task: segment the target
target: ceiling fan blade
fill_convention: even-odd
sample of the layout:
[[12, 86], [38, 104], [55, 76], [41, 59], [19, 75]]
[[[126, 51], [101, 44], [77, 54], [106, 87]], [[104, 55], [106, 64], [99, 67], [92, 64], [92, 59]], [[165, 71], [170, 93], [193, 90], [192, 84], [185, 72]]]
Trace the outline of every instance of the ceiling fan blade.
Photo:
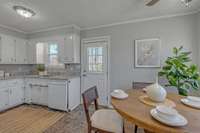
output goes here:
[[156, 4], [156, 3], [160, 1], [161, 0], [153, 0], [149, 1], [146, 5], [147, 6], [152, 6]]

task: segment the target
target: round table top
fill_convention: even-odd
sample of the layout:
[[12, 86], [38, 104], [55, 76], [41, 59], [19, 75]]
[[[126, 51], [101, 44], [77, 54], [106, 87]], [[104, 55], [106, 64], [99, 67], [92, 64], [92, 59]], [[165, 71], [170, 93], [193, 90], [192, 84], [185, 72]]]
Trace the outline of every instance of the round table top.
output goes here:
[[188, 120], [188, 124], [186, 126], [180, 127], [171, 127], [164, 125], [152, 118], [151, 113], [150, 115], [150, 110], [154, 108], [154, 107], [147, 105], [143, 103], [139, 100], [139, 97], [146, 94], [141, 90], [135, 89], [131, 89], [126, 92], [130, 95], [129, 96], [128, 98], [123, 100], [119, 100], [114, 98], [112, 98], [112, 104], [114, 108], [122, 117], [139, 126], [151, 132], [158, 133], [200, 133], [200, 110], [189, 107], [181, 103], [180, 99], [184, 97], [181, 96], [176, 94], [170, 93], [167, 96], [167, 98], [173, 101], [176, 105], [175, 109]]

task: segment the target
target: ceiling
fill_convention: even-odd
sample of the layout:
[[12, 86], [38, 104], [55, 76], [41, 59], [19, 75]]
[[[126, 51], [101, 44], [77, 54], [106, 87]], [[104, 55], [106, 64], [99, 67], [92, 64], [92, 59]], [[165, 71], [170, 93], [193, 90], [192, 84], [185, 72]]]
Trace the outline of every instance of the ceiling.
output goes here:
[[[193, 0], [189, 8], [185, 7], [181, 0], [162, 0], [153, 7], [146, 7], [144, 3], [145, 0], [0, 0], [0, 24], [23, 31], [29, 33], [34, 32], [45, 29], [59, 26], [68, 25], [74, 24], [82, 28], [87, 28], [102, 25], [104, 25], [126, 21], [142, 19], [147, 18], [163, 16], [167, 15], [180, 14], [191, 12], [194, 12], [200, 9], [200, 0]], [[30, 19], [23, 18], [15, 13], [12, 9], [12, 5], [24, 5], [32, 9], [36, 12], [36, 16]]]

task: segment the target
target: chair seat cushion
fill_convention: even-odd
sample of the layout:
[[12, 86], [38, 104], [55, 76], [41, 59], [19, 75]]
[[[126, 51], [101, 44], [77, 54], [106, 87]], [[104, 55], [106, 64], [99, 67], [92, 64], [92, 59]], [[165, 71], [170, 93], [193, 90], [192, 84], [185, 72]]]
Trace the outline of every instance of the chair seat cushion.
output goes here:
[[91, 120], [92, 127], [93, 127], [106, 131], [116, 133], [122, 133], [123, 129], [123, 121], [121, 117], [115, 110], [107, 109], [100, 109], [102, 110], [98, 110], [92, 115]]

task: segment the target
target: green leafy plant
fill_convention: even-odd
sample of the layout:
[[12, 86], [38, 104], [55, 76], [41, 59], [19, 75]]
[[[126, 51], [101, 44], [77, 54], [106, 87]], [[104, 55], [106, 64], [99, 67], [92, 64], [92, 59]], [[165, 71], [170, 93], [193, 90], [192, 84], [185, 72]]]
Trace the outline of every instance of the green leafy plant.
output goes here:
[[42, 72], [46, 71], [45, 70], [45, 65], [43, 64], [37, 64], [36, 69], [37, 67], [37, 71]]
[[183, 48], [182, 46], [179, 48], [174, 47], [173, 50], [173, 54], [175, 54], [171, 57], [168, 57], [163, 68], [162, 69], [159, 73], [159, 76], [164, 76], [167, 78], [168, 82], [169, 83], [165, 86], [172, 86], [177, 88], [180, 95], [182, 95], [187, 96], [190, 89], [197, 90], [199, 89], [200, 83], [200, 76], [198, 70], [198, 68], [195, 64], [189, 65], [191, 61], [191, 60], [189, 56], [192, 53], [190, 52], [185, 52], [184, 53]]

